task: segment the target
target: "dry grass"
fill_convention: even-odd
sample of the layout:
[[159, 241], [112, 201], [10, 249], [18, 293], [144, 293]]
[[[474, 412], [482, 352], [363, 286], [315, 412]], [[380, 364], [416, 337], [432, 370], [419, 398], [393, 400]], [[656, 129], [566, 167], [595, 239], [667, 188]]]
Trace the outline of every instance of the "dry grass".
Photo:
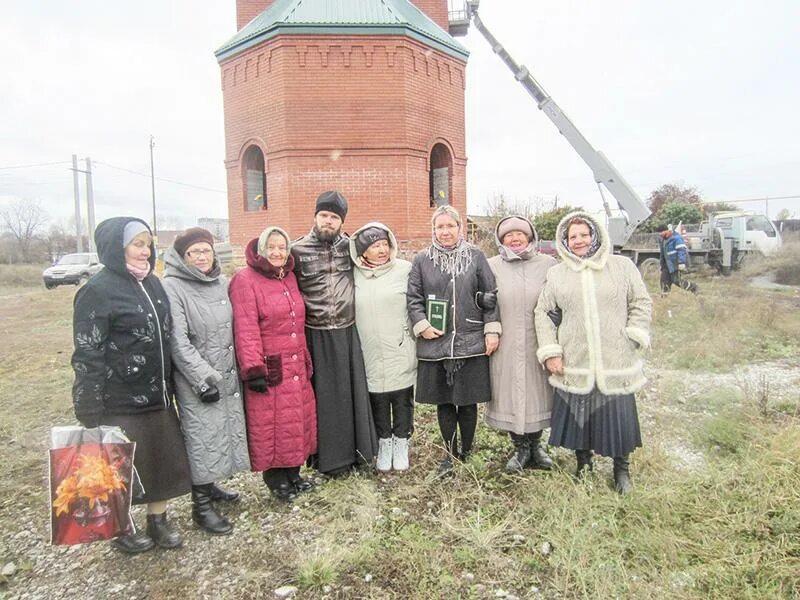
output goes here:
[[[653, 357], [655, 364], [662, 367], [698, 370], [730, 370], [736, 365], [794, 356], [800, 351], [800, 293], [755, 289], [741, 276], [726, 278], [716, 277], [694, 278], [700, 287], [700, 294], [695, 296], [674, 288], [669, 295], [656, 301], [654, 306], [653, 337], [657, 350]], [[651, 293], [655, 299], [659, 294], [651, 286]]]
[[[362, 474], [326, 483], [292, 509], [269, 500], [257, 475], [238, 474], [231, 483], [245, 495], [241, 505], [225, 510], [237, 525], [233, 536], [214, 539], [191, 528], [187, 498], [170, 503], [173, 516], [186, 538], [185, 548], [172, 553], [154, 552], [132, 559], [115, 554], [102, 543], [70, 551], [46, 545], [45, 440], [50, 425], [71, 423], [69, 358], [72, 286], [49, 291], [36, 287], [7, 292], [0, 310], [0, 329], [4, 338], [0, 367], [0, 483], [7, 492], [0, 501], [0, 563], [15, 562], [21, 570], [0, 587], [0, 596], [18, 596], [41, 584], [62, 590], [62, 597], [79, 597], [88, 573], [98, 587], [127, 586], [120, 596], [181, 597], [272, 598], [276, 587], [289, 584], [299, 587], [298, 598], [494, 598], [500, 589], [523, 598], [787, 598], [800, 596], [800, 433], [797, 396], [765, 413], [737, 387], [694, 390], [691, 369], [729, 369], [750, 360], [797, 353], [798, 301], [783, 293], [744, 289], [732, 278], [702, 280], [703, 294], [698, 298], [678, 292], [655, 300], [655, 345], [650, 364], [687, 371], [657, 371], [639, 401], [646, 446], [633, 455], [634, 494], [621, 498], [611, 488], [610, 460], [598, 459], [594, 473], [584, 484], [573, 481], [574, 458], [567, 451], [552, 449], [556, 470], [508, 476], [502, 470], [511, 448], [506, 436], [479, 425], [476, 454], [446, 482], [434, 477], [440, 454], [435, 412], [418, 406], [411, 471], [403, 476]], [[33, 533], [23, 542], [14, 541], [22, 526]]]

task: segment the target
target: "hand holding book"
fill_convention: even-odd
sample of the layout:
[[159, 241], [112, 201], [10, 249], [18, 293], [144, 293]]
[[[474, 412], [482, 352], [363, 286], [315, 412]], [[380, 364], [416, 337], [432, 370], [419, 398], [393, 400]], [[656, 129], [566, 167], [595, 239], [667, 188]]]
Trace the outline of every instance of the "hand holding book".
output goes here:
[[435, 339], [442, 336], [445, 333], [431, 326], [426, 329], [420, 334], [423, 338], [428, 340]]

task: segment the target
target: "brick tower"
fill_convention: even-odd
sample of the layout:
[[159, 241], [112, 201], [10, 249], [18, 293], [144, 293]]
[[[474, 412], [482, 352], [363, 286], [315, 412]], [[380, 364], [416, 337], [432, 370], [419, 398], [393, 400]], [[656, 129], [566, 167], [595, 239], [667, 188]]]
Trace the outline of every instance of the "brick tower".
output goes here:
[[344, 230], [352, 231], [369, 220], [383, 220], [403, 243], [430, 239], [430, 214], [437, 203], [449, 203], [463, 213], [466, 207], [464, 105], [465, 70], [468, 53], [448, 32], [447, 0], [237, 0], [237, 34], [215, 52], [221, 68], [225, 118], [226, 160], [231, 241], [241, 247], [270, 223], [285, 227], [294, 238], [310, 230], [315, 199], [320, 192], [336, 188], [348, 198], [350, 207]]

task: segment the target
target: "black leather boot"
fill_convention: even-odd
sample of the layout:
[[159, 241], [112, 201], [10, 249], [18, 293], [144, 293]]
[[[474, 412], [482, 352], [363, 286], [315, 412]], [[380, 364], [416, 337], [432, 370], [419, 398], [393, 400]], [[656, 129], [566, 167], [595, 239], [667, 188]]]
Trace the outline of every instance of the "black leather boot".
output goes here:
[[284, 468], [277, 468], [264, 471], [262, 476], [273, 497], [283, 502], [292, 502], [297, 498], [297, 493], [294, 487], [289, 480], [289, 476], [288, 469]]
[[211, 483], [211, 501], [218, 501], [234, 503], [240, 501], [240, 495], [238, 492], [227, 490], [219, 486], [215, 483]]
[[525, 435], [509, 432], [515, 450], [515, 454], [508, 461], [505, 468], [506, 472], [515, 473], [522, 472], [523, 468], [527, 465], [531, 458], [531, 449], [529, 441]]
[[294, 489], [297, 494], [308, 492], [314, 489], [314, 483], [311, 481], [302, 477], [299, 472], [299, 468], [293, 469], [288, 472], [288, 481]]
[[535, 469], [550, 470], [553, 464], [552, 460], [541, 445], [542, 430], [537, 432], [526, 434], [526, 436], [530, 450], [530, 457], [529, 461], [525, 466], [531, 467]]
[[575, 452], [577, 464], [576, 476], [579, 480], [585, 477], [593, 470], [592, 455], [592, 450], [576, 450]]
[[192, 485], [192, 518], [194, 523], [201, 528], [214, 535], [223, 535], [230, 534], [233, 530], [233, 525], [223, 516], [216, 511], [212, 503], [212, 490], [213, 484], [208, 484], [204, 485]]
[[613, 470], [615, 486], [615, 490], [622, 495], [628, 494], [632, 491], [633, 487], [630, 477], [628, 455], [618, 456], [613, 458]]
[[135, 533], [115, 538], [110, 542], [112, 547], [122, 552], [129, 554], [138, 554], [152, 549], [155, 545], [154, 540], [141, 530], [137, 530]]
[[278, 486], [271, 489], [271, 492], [274, 497], [280, 501], [289, 503], [294, 501], [297, 497], [297, 493], [295, 490], [294, 486], [289, 483], [283, 483]]
[[159, 514], [148, 514], [146, 531], [148, 536], [161, 548], [169, 549], [176, 548], [182, 545], [182, 536], [171, 528], [167, 520], [166, 512]]

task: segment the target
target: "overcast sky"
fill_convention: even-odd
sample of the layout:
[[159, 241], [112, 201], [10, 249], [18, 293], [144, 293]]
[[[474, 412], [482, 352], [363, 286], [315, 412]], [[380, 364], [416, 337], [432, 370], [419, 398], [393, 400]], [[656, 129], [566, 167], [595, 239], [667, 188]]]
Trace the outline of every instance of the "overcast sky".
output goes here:
[[[483, 0], [479, 14], [516, 60], [525, 65], [595, 147], [605, 153], [644, 199], [661, 184], [675, 182], [698, 187], [704, 199], [726, 201], [751, 198], [796, 196], [768, 202], [771, 217], [784, 207], [800, 218], [800, 87], [797, 76], [800, 65], [800, 3], [795, 0], [724, 0], [648, 2], [637, 0], [577, 1]], [[39, 199], [54, 220], [65, 220], [73, 211], [71, 154], [95, 160], [95, 195], [98, 220], [122, 213], [150, 218], [149, 135], [155, 135], [155, 175], [196, 187], [161, 181], [155, 184], [162, 227], [191, 225], [201, 216], [226, 217], [223, 121], [220, 73], [213, 51], [235, 33], [235, 0], [141, 0], [135, 3], [86, 0], [74, 3], [34, 0], [5, 4], [0, 25], [0, 123], [0, 203], [19, 197]], [[549, 203], [557, 195], [561, 203], [600, 208], [600, 198], [590, 172], [474, 28], [460, 41], [472, 51], [467, 70], [468, 205], [471, 213], [480, 213], [488, 198], [501, 193], [513, 200]], [[738, 205], [764, 212], [765, 202]], [[52, 162], [63, 164], [25, 168], [7, 167]]]

